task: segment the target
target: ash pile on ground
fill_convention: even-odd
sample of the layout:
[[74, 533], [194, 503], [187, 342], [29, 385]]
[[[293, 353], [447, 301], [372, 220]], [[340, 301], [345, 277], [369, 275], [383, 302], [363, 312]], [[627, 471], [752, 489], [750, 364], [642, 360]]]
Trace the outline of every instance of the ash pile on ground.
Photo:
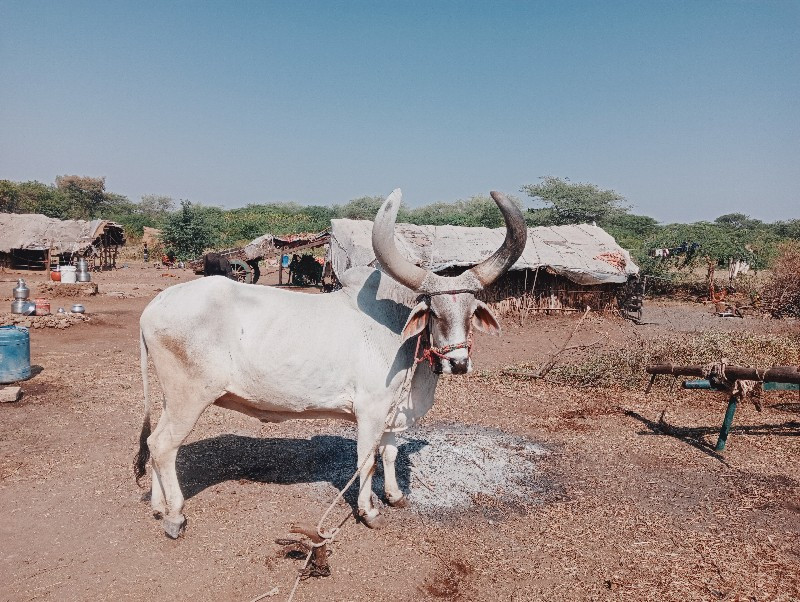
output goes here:
[[[441, 424], [416, 428], [397, 435], [399, 452], [396, 464], [398, 483], [411, 502], [410, 509], [436, 520], [447, 521], [477, 512], [490, 520], [500, 520], [508, 513], [520, 513], [553, 497], [557, 486], [551, 482], [537, 465], [548, 452], [537, 443], [496, 430], [476, 426], [456, 424]], [[330, 449], [318, 449], [320, 456], [326, 458], [326, 464], [321, 469], [332, 484], [345, 483], [354, 471], [355, 443], [338, 438], [329, 438]], [[382, 464], [378, 461], [373, 487], [376, 496], [382, 499], [384, 486]], [[355, 506], [358, 485], [354, 485], [345, 498]], [[331, 494], [331, 488], [325, 487], [326, 493]]]

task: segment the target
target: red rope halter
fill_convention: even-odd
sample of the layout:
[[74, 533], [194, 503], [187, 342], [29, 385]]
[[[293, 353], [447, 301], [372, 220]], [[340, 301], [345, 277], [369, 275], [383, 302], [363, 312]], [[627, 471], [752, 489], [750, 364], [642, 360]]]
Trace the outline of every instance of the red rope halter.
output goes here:
[[[466, 348], [468, 352], [468, 357], [471, 357], [471, 352], [473, 345], [473, 336], [471, 328], [468, 334], [467, 340], [463, 342], [449, 345], [439, 348], [430, 346], [428, 333], [427, 329], [418, 335], [415, 352], [415, 365], [427, 360], [432, 370], [434, 367], [434, 357], [438, 357], [441, 360], [446, 359], [446, 354], [452, 351], [459, 349]], [[423, 346], [423, 335], [425, 338], [425, 343]], [[420, 356], [420, 349], [422, 346], [422, 353]]]

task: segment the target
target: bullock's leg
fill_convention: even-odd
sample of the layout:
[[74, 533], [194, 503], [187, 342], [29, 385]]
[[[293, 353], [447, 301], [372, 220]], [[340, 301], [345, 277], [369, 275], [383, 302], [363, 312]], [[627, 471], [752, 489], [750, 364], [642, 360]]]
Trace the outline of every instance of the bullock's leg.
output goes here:
[[[192, 429], [203, 410], [209, 405], [194, 401], [199, 396], [183, 393], [182, 398], [191, 402], [181, 405], [172, 400], [163, 412], [156, 428], [148, 440], [153, 462], [153, 511], [164, 513], [163, 526], [167, 535], [173, 539], [179, 537], [186, 523], [183, 513], [184, 499], [177, 477], [175, 464], [178, 448]], [[155, 492], [160, 488], [160, 495]], [[169, 397], [175, 400], [175, 395]]]
[[391, 506], [403, 508], [407, 506], [408, 502], [397, 482], [395, 467], [395, 463], [398, 453], [395, 432], [385, 432], [382, 437], [380, 451], [382, 458], [384, 470], [385, 492], [387, 500]]
[[151, 506], [154, 518], [162, 519], [167, 512], [163, 488], [157, 471], [154, 466], [152, 471], [151, 500]]
[[358, 498], [358, 516], [369, 528], [381, 528], [385, 523], [385, 518], [381, 516], [379, 511], [373, 506], [371, 498], [372, 492], [372, 477], [375, 465], [374, 449], [384, 427], [384, 417], [376, 418], [372, 416], [359, 416], [357, 440], [358, 466], [364, 464], [360, 472], [360, 486]]
[[[157, 470], [153, 461], [151, 475], [151, 494], [150, 499], [152, 512], [154, 517], [159, 520], [163, 518], [167, 511], [163, 488]], [[162, 399], [162, 418], [166, 408], [166, 399]], [[150, 446], [148, 437], [148, 448]], [[151, 450], [151, 458], [152, 456], [152, 448]]]

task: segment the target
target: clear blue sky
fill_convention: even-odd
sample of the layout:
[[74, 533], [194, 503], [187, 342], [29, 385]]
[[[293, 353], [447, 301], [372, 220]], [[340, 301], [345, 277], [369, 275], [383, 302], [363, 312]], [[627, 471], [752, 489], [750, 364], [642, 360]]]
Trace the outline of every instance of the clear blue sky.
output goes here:
[[800, 216], [800, 0], [627, 2], [379, 2], [49, 2], [0, 0], [0, 179], [52, 181], [61, 173], [106, 177], [106, 188], [136, 201], [146, 193], [229, 207], [261, 202], [342, 203], [362, 195], [385, 195], [398, 186], [411, 206], [486, 194], [492, 188], [520, 195], [520, 187], [549, 174], [619, 191], [641, 212], [663, 221], [696, 221], [738, 211], [769, 221]]

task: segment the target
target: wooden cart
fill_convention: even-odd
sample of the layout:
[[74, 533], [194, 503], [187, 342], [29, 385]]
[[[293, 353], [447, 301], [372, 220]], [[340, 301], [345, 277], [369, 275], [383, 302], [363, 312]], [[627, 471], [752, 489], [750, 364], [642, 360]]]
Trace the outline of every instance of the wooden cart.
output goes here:
[[[328, 229], [318, 233], [293, 235], [282, 237], [270, 235], [265, 235], [254, 240], [244, 247], [224, 249], [215, 252], [229, 260], [234, 279], [240, 282], [253, 283], [254, 273], [259, 261], [322, 246], [330, 242], [330, 233]], [[186, 262], [187, 266], [197, 274], [203, 274], [204, 262], [205, 255]], [[279, 282], [282, 283], [283, 266], [279, 260]]]

